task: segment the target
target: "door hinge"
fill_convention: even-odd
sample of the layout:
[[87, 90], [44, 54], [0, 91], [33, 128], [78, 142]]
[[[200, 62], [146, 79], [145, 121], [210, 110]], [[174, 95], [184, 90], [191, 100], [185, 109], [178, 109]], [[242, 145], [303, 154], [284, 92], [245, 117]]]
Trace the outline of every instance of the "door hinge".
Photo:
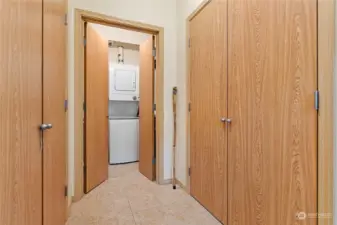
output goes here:
[[64, 102], [64, 107], [66, 113], [68, 110], [68, 101], [67, 98]]
[[64, 191], [65, 198], [66, 197], [68, 197], [68, 186], [66, 184]]
[[68, 15], [69, 14], [65, 13], [64, 18], [64, 25], [67, 26], [68, 24]]
[[190, 49], [191, 45], [191, 38], [189, 38], [188, 41], [188, 46]]
[[156, 57], [156, 48], [153, 48], [152, 53], [153, 57]]
[[86, 112], [86, 104], [87, 103], [83, 102], [83, 111]]
[[156, 110], [156, 104], [153, 104], [153, 112], [157, 111]]
[[152, 163], [154, 166], [156, 163], [156, 158], [153, 158]]
[[188, 111], [191, 112], [191, 103], [188, 103]]
[[191, 168], [188, 168], [188, 175], [191, 176]]
[[314, 102], [314, 106], [317, 111], [319, 110], [319, 92], [317, 89], [314, 94], [315, 95], [314, 100], [315, 98]]
[[86, 38], [84, 38], [83, 41], [83, 45], [86, 46], [87, 42]]

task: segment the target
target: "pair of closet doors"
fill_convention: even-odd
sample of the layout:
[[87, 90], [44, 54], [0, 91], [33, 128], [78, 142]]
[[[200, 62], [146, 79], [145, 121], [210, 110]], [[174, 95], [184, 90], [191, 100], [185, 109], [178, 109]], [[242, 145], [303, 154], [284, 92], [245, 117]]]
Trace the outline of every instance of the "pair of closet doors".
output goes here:
[[313, 225], [317, 224], [317, 219], [302, 216], [317, 212], [317, 126], [318, 114], [315, 108], [315, 93], [317, 86], [317, 0], [211, 0], [190, 19], [188, 25], [190, 38], [189, 55], [189, 88], [190, 112], [189, 116], [190, 152], [190, 185], [191, 195], [213, 214], [217, 219], [225, 224], [246, 225], [291, 225], [300, 224]]
[[66, 114], [65, 110], [66, 82], [66, 35], [65, 16], [67, 0], [0, 0], [0, 7], [0, 160], [0, 225], [64, 225], [66, 221], [67, 207], [66, 144]]

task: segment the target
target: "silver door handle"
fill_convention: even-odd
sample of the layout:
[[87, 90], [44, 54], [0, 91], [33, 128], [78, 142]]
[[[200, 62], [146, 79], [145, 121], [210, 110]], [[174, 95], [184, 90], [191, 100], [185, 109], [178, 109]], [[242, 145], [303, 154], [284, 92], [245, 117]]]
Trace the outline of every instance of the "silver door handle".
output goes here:
[[50, 129], [53, 127], [52, 124], [41, 124], [40, 127], [41, 132], [42, 131]]
[[231, 124], [232, 120], [231, 118], [226, 118], [224, 117], [220, 119], [221, 122]]

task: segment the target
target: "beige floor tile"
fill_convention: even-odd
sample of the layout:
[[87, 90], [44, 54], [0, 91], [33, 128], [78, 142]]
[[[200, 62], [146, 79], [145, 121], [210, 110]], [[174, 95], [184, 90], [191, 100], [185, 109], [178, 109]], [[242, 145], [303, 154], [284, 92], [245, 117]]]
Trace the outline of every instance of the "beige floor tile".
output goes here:
[[154, 208], [141, 211], [134, 213], [135, 219], [137, 225], [187, 225], [189, 221], [184, 217], [179, 216], [171, 214], [164, 206]]
[[193, 225], [221, 225], [221, 223], [214, 218], [209, 212], [198, 203], [196, 202], [190, 203], [192, 202], [186, 203], [175, 202], [175, 203], [168, 205], [165, 207], [165, 211], [172, 217], [179, 218], [180, 221], [184, 221], [186, 223], [184, 224]]
[[162, 207], [155, 207], [157, 208], [153, 208], [136, 212], [134, 213], [134, 217], [137, 225], [166, 225], [165, 218], [165, 214], [166, 214]]
[[191, 210], [189, 213], [187, 209], [181, 212], [173, 211], [168, 207], [166, 206], [159, 207], [144, 210], [134, 213], [135, 219], [137, 225], [222, 225], [206, 211], [202, 210], [203, 211], [197, 210]]
[[109, 166], [109, 178], [114, 178], [123, 176], [133, 172], [138, 171], [138, 163], [131, 163], [129, 164], [113, 165]]
[[125, 214], [132, 213], [131, 210], [129, 203], [127, 199], [118, 200], [110, 199], [102, 199], [98, 200], [94, 199], [83, 199], [79, 202], [74, 204], [72, 207], [70, 216], [84, 216], [89, 215], [87, 216], [103, 217], [107, 216], [108, 217], [115, 216], [119, 214]]
[[77, 203], [72, 205], [70, 217], [66, 225], [220, 225], [220, 223], [195, 200], [181, 189], [173, 190], [171, 185], [158, 185], [148, 179], [138, 172], [138, 163], [124, 165], [110, 166], [109, 171], [109, 180], [93, 190]]
[[79, 203], [75, 203], [72, 208], [70, 217], [66, 225], [129, 225], [135, 225], [135, 223], [131, 209], [127, 199], [121, 200], [101, 200], [97, 201], [93, 199], [82, 199]]
[[69, 218], [69, 219], [66, 225], [136, 225], [132, 214], [126, 214], [128, 215], [123, 214], [118, 216], [113, 217], [109, 217], [85, 215], [81, 216], [73, 217]]
[[166, 205], [171, 204], [177, 202], [183, 203], [183, 202], [187, 203], [191, 202], [195, 202], [195, 200], [190, 196], [182, 189], [178, 189], [174, 190], [172, 189], [172, 185], [166, 185], [162, 186], [160, 185], [156, 185], [156, 187], [151, 190], [151, 194], [152, 192], [159, 200], [163, 205]]
[[156, 207], [162, 206], [162, 204], [156, 196], [150, 193], [144, 192], [139, 192], [139, 194], [130, 198], [129, 199], [130, 205], [133, 212], [137, 212], [139, 211], [148, 209]]

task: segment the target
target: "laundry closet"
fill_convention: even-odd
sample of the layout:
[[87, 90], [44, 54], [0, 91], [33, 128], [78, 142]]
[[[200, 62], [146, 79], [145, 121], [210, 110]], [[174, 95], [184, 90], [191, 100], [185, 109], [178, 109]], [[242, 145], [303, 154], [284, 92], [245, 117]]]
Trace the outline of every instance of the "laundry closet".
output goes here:
[[317, 0], [300, 1], [292, 0], [211, 0], [197, 13], [192, 15], [188, 20], [189, 46], [188, 50], [189, 104], [190, 191], [192, 196], [210, 211], [222, 224], [239, 225], [317, 225], [317, 218], [302, 218], [303, 213], [318, 213], [317, 170], [317, 128], [318, 114], [315, 103], [317, 86]]
[[137, 162], [139, 159], [139, 99], [139, 61], [140, 57], [138, 45], [126, 44], [119, 42], [109, 41], [109, 108], [108, 112], [109, 122], [109, 161], [110, 165]]
[[116, 169], [115, 165], [134, 163], [138, 163], [139, 172], [151, 180], [155, 180], [155, 165], [154, 160], [156, 148], [155, 139], [156, 135], [155, 128], [156, 121], [154, 103], [154, 82], [155, 70], [154, 66], [155, 58], [153, 52], [155, 40], [153, 35], [90, 23], [85, 23], [86, 32], [85, 57], [85, 73], [84, 126], [84, 192], [87, 193], [94, 189], [107, 179]]

